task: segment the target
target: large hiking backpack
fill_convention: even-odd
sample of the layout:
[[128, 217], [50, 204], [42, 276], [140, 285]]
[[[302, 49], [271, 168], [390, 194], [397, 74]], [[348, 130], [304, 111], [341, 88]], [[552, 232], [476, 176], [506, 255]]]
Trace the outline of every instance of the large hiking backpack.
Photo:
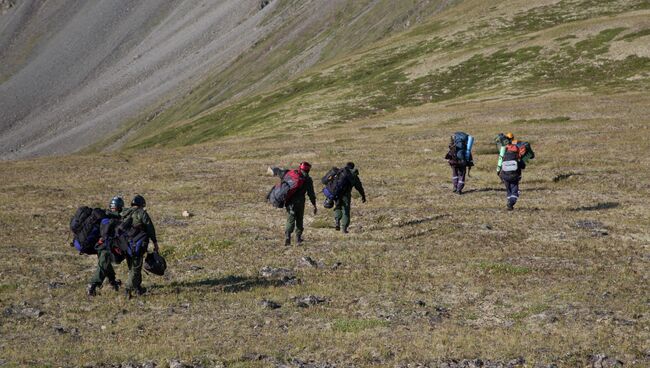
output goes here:
[[321, 181], [325, 186], [323, 189], [323, 193], [325, 197], [332, 201], [338, 200], [341, 195], [352, 185], [352, 174], [349, 169], [345, 168], [339, 169], [334, 166], [328, 173]]
[[289, 170], [283, 177], [280, 183], [274, 186], [269, 193], [268, 200], [275, 208], [282, 208], [293, 196], [304, 183], [305, 181], [299, 170]]
[[520, 158], [526, 163], [530, 160], [535, 158], [535, 155], [529, 142], [517, 142], [516, 145], [518, 147], [519, 153]]
[[145, 253], [147, 249], [149, 241], [149, 238], [145, 230], [138, 227], [133, 226], [133, 217], [128, 217], [117, 227], [118, 245], [119, 249], [127, 255], [131, 257], [135, 256], [139, 256]]
[[122, 245], [117, 234], [117, 227], [120, 221], [116, 218], [105, 217], [107, 218], [102, 219], [100, 223], [100, 228], [101, 240], [110, 252], [111, 260], [112, 263], [119, 264], [125, 259], [127, 252], [126, 248], [122, 249], [121, 246]]
[[456, 160], [459, 165], [464, 165], [471, 161], [471, 150], [473, 145], [474, 139], [471, 135], [463, 132], [456, 132], [452, 137], [456, 151]]
[[70, 222], [70, 228], [74, 235], [74, 239], [70, 245], [82, 254], [97, 254], [95, 247], [100, 238], [100, 223], [106, 216], [105, 212], [99, 208], [95, 208], [93, 209], [86, 206], [83, 206], [78, 208]]
[[519, 147], [515, 144], [509, 144], [502, 148], [503, 152], [503, 157], [501, 165], [501, 171], [502, 175], [508, 178], [519, 176], [521, 173], [522, 166], [520, 153], [519, 152]]

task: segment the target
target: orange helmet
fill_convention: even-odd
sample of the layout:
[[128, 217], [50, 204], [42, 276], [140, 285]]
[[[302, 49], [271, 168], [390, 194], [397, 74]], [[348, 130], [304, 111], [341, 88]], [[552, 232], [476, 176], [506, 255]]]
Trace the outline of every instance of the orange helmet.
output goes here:
[[505, 137], [512, 140], [514, 137], [513, 133], [509, 132], [505, 134]]

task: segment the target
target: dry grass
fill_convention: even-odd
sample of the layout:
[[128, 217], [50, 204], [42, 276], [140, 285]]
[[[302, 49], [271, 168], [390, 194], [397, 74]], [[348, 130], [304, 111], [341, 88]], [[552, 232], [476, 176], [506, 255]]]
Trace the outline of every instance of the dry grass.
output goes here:
[[[64, 157], [0, 163], [0, 301], [2, 305], [0, 357], [15, 365], [70, 365], [151, 360], [220, 361], [229, 366], [269, 366], [272, 361], [309, 360], [365, 366], [437, 361], [454, 358], [510, 359], [522, 355], [529, 364], [554, 362], [564, 366], [582, 365], [596, 352], [614, 356], [633, 366], [646, 366], [648, 342], [648, 239], [647, 230], [650, 151], [647, 96], [638, 94], [602, 96], [557, 93], [540, 97], [486, 101], [466, 101], [401, 110], [381, 118], [354, 122], [331, 129], [287, 132], [284, 137], [232, 138], [189, 148]], [[107, 289], [90, 301], [83, 290], [97, 260], [77, 255], [67, 246], [69, 217], [80, 204], [104, 205], [117, 192], [129, 197], [136, 192], [144, 194], [159, 233], [161, 247], [168, 258], [169, 272], [163, 279], [144, 275], [151, 294], [129, 301]], [[322, 209], [316, 217], [306, 215], [306, 246], [287, 248], [280, 245], [285, 212], [271, 208], [262, 200], [273, 180], [263, 174], [269, 164], [294, 165], [304, 158], [312, 162], [316, 179], [332, 165], [354, 159], [368, 192], [369, 203], [354, 202], [351, 234], [345, 237], [328, 227], [332, 212]], [[461, 129], [472, 133], [486, 148], [496, 132], [513, 130], [516, 135], [532, 142], [538, 157], [524, 173], [522, 200], [514, 213], [507, 213], [492, 154], [479, 153], [464, 197], [452, 196], [447, 163], [442, 160], [449, 133]], [[282, 286], [259, 279], [258, 272], [264, 266], [295, 268], [301, 285]], [[296, 307], [292, 298], [307, 295], [323, 296], [328, 302], [308, 308]], [[302, 256], [323, 261], [325, 268], [298, 267]], [[603, 237], [578, 223], [596, 222], [609, 233]], [[27, 305], [45, 313], [36, 319], [17, 313]], [[265, 298], [282, 304], [281, 309], [265, 310], [258, 303]], [[271, 357], [261, 361], [250, 361], [251, 353]], [[125, 264], [116, 267], [121, 278], [126, 279]], [[184, 209], [197, 215], [188, 219], [179, 216]], [[571, 117], [564, 121], [549, 121], [558, 116]]]

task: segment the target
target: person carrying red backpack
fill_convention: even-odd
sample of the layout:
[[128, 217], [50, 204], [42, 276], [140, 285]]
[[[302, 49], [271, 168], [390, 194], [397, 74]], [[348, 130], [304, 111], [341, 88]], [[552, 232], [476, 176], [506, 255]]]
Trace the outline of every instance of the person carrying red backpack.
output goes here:
[[507, 143], [505, 146], [501, 146], [497, 167], [497, 173], [504, 184], [506, 189], [507, 205], [507, 210], [513, 210], [516, 203], [520, 195], [519, 184], [522, 176], [522, 172], [525, 168], [525, 163], [522, 159], [520, 150], [515, 141], [512, 133], [508, 133], [504, 135], [507, 139]]
[[298, 169], [292, 170], [283, 169], [276, 167], [271, 168], [273, 175], [284, 179], [286, 175], [290, 177], [286, 179], [290, 181], [295, 181], [299, 183], [298, 187], [291, 191], [288, 195], [284, 204], [287, 214], [287, 219], [285, 227], [285, 246], [290, 246], [292, 233], [296, 229], [296, 237], [297, 245], [301, 245], [303, 241], [302, 235], [304, 230], [303, 220], [304, 218], [305, 194], [307, 194], [313, 206], [313, 214], [317, 215], [316, 198], [312, 178], [308, 175], [312, 165], [307, 162], [301, 162]]

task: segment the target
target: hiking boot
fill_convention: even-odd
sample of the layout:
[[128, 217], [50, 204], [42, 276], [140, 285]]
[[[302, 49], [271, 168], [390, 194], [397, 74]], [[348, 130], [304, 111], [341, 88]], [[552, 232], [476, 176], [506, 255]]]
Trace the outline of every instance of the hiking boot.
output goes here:
[[95, 284], [88, 284], [86, 291], [87, 296], [93, 297], [97, 295], [96, 291], [97, 285]]
[[284, 245], [286, 246], [290, 246], [291, 244], [291, 239], [290, 237], [286, 237], [285, 240]]
[[462, 190], [458, 190], [455, 192], [459, 195], [462, 195], [463, 194]]
[[336, 231], [340, 231], [341, 227], [340, 229], [340, 220], [336, 220], [335, 225], [335, 229]]
[[125, 288], [124, 290], [125, 294], [125, 298], [128, 300], [132, 298], [131, 289]]
[[297, 235], [296, 237], [297, 245], [302, 245], [303, 241], [304, 241], [302, 237], [302, 235]]
[[347, 227], [345, 227], [341, 229], [342, 233], [347, 234], [349, 233]]
[[122, 283], [121, 280], [112, 280], [114, 281], [110, 281], [109, 283], [113, 289], [113, 290], [117, 292], [118, 291]]
[[507, 210], [510, 211], [514, 210], [514, 205], [512, 203], [508, 203], [507, 206]]
[[137, 296], [141, 296], [145, 294], [147, 290], [145, 287], [137, 287], [135, 291], [136, 291]]
[[454, 188], [453, 192], [456, 193], [458, 192], [458, 189], [456, 188]]

